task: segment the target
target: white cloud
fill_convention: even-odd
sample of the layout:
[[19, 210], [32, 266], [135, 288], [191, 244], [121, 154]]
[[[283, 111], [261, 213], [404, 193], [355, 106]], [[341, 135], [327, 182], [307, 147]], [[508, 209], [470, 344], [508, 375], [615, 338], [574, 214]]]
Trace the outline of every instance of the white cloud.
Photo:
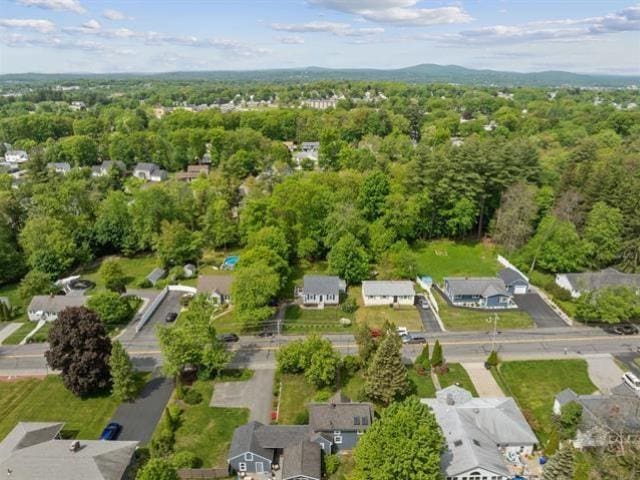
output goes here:
[[86, 9], [80, 4], [79, 0], [16, 0], [21, 4], [27, 6], [31, 6], [49, 10], [70, 11], [80, 14], [86, 13]]
[[270, 25], [273, 30], [297, 33], [330, 33], [339, 36], [365, 36], [383, 33], [384, 29], [380, 27], [362, 28], [353, 28], [350, 24], [337, 22], [316, 21], [299, 24], [291, 24], [275, 23]]
[[0, 19], [0, 25], [1, 27], [31, 30], [43, 33], [50, 33], [56, 30], [56, 27], [54, 23], [48, 20], [38, 19]]
[[122, 12], [114, 9], [107, 9], [102, 12], [102, 16], [107, 19], [113, 21], [127, 20], [131, 20], [132, 18], [126, 15]]
[[303, 37], [302, 37], [298, 35], [289, 35], [285, 36], [281, 36], [275, 38], [279, 43], [292, 45], [296, 45], [303, 44], [305, 43]]
[[442, 24], [463, 23], [471, 21], [472, 17], [460, 6], [452, 6], [432, 8], [417, 8], [418, 0], [307, 0], [310, 4], [335, 10], [345, 13], [357, 15], [367, 20], [380, 23], [387, 23], [411, 26], [424, 26]]

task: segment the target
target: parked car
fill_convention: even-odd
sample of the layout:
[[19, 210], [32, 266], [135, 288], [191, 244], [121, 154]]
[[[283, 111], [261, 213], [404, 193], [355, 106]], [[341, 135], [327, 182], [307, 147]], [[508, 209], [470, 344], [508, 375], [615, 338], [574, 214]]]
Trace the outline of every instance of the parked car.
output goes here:
[[408, 329], [405, 327], [397, 327], [397, 332], [399, 336], [404, 336], [409, 334]]
[[430, 309], [430, 305], [428, 301], [426, 299], [422, 299], [420, 302], [420, 307], [425, 310], [426, 310]]
[[175, 321], [177, 319], [178, 315], [178, 313], [174, 312], [168, 312], [165, 318], [165, 322], [167, 323], [171, 323]]
[[622, 378], [623, 382], [636, 392], [640, 392], [640, 380], [634, 373], [630, 372], [625, 372]]
[[416, 335], [408, 334], [402, 336], [402, 342], [405, 344], [426, 344], [427, 342], [426, 338], [425, 337], [421, 335]]
[[100, 436], [100, 440], [106, 440], [110, 441], [112, 440], [116, 440], [122, 428], [120, 424], [115, 422], [111, 422], [105, 427]]
[[639, 333], [638, 327], [632, 324], [622, 324], [613, 326], [608, 329], [609, 332], [618, 335], [634, 335]]
[[228, 333], [230, 334], [224, 334], [219, 337], [220, 340], [227, 343], [236, 342], [240, 339], [239, 338], [236, 334], [232, 333]]

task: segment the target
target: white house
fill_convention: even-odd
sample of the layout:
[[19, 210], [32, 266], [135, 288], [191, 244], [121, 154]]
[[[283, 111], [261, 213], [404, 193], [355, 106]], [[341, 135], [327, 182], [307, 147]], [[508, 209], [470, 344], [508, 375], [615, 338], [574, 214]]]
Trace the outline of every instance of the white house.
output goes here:
[[317, 305], [322, 308], [326, 305], [337, 305], [340, 301], [340, 294], [346, 292], [346, 282], [337, 276], [321, 275], [305, 275], [303, 279], [303, 287], [300, 295], [305, 305]]
[[557, 285], [569, 291], [573, 298], [577, 298], [583, 293], [597, 290], [608, 287], [617, 286], [624, 286], [635, 289], [638, 294], [640, 294], [640, 274], [630, 274], [621, 272], [613, 268], [606, 268], [599, 271], [557, 274], [555, 280]]
[[29, 158], [28, 154], [22, 150], [8, 150], [5, 154], [4, 159], [5, 157], [5, 162], [10, 163], [18, 164], [28, 162]]
[[103, 164], [97, 165], [92, 167], [92, 177], [98, 177], [105, 176], [109, 173], [111, 169], [115, 168], [121, 173], [125, 171], [126, 167], [124, 163], [120, 161], [114, 161], [106, 160], [101, 163]]
[[436, 398], [420, 399], [432, 409], [445, 437], [447, 449], [441, 458], [441, 468], [447, 480], [509, 480], [515, 476], [514, 468], [521, 455], [531, 455], [538, 441], [512, 397], [492, 397], [474, 398], [470, 392], [457, 386], [453, 385], [436, 393]]
[[396, 305], [414, 305], [415, 301], [415, 290], [412, 281], [362, 281], [362, 295], [365, 306]]
[[37, 321], [44, 320], [49, 322], [53, 322], [58, 318], [58, 314], [65, 309], [71, 307], [77, 307], [84, 306], [88, 298], [83, 295], [35, 295], [32, 299], [27, 309], [28, 318], [32, 321]]
[[134, 167], [133, 175], [138, 178], [146, 180], [152, 182], [160, 182], [166, 179], [168, 175], [166, 171], [159, 168], [155, 163], [140, 162]]
[[53, 162], [47, 164], [47, 168], [59, 174], [65, 175], [71, 171], [71, 165], [67, 162]]

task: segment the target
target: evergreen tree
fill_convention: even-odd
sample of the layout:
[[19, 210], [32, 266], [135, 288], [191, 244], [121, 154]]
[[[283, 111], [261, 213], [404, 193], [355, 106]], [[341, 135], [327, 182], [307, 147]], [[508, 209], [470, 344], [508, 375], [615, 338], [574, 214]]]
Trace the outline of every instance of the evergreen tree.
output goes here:
[[358, 325], [354, 335], [358, 350], [358, 354], [364, 364], [371, 358], [374, 354], [377, 346], [376, 341], [372, 338], [371, 331], [367, 323]]
[[444, 361], [443, 355], [443, 351], [440, 343], [437, 339], [434, 345], [433, 351], [431, 359], [431, 365], [434, 367], [438, 367], [442, 365]]
[[423, 348], [423, 349], [416, 359], [415, 362], [415, 366], [424, 368], [425, 370], [429, 370], [430, 366], [430, 362], [429, 347], [428, 342]]
[[365, 389], [369, 397], [380, 401], [387, 405], [397, 397], [407, 393], [409, 387], [409, 383], [407, 371], [402, 361], [401, 348], [401, 343], [398, 335], [386, 335], [380, 344], [367, 372]]
[[135, 375], [132, 362], [129, 356], [122, 345], [119, 341], [115, 341], [112, 346], [111, 356], [109, 362], [109, 366], [112, 378], [112, 395], [122, 401], [129, 401], [135, 398], [137, 388], [136, 387]]
[[561, 445], [559, 450], [550, 458], [543, 471], [543, 480], [573, 480], [574, 470], [575, 452], [570, 443], [566, 443]]
[[499, 363], [499, 357], [497, 351], [493, 350], [492, 350], [489, 355], [486, 361], [487, 365], [491, 367], [496, 367]]

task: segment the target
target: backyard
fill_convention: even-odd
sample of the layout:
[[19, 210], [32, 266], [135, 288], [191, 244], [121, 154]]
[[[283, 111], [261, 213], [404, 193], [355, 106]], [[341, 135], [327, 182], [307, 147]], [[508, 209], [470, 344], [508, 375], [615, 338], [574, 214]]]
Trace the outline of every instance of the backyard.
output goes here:
[[159, 263], [157, 257], [151, 254], [132, 257], [105, 257], [95, 261], [90, 265], [79, 271], [83, 278], [90, 280], [96, 284], [96, 289], [104, 289], [105, 285], [99, 273], [99, 268], [101, 263], [108, 258], [112, 258], [117, 260], [126, 278], [126, 285], [130, 288], [137, 288], [139, 285], [153, 269], [158, 267]]
[[280, 378], [282, 386], [280, 396], [280, 404], [278, 424], [306, 424], [308, 420], [307, 404], [312, 401], [317, 400], [325, 400], [329, 398], [332, 393], [330, 389], [319, 390], [308, 382], [302, 374], [282, 374]]
[[56, 421], [65, 422], [64, 436], [83, 439], [97, 439], [104, 427], [115, 411], [119, 402], [108, 395], [97, 395], [82, 399], [75, 396], [64, 387], [60, 377], [52, 375], [42, 379], [24, 379], [0, 382], [0, 438], [4, 438], [9, 431], [20, 421]]
[[491, 370], [499, 385], [506, 394], [514, 397], [517, 401], [529, 423], [540, 439], [544, 443], [553, 427], [552, 420], [552, 411], [555, 395], [566, 388], [570, 388], [579, 394], [589, 394], [598, 390], [590, 380], [587, 369], [587, 363], [580, 359], [559, 360], [515, 361], [500, 364], [499, 368]]

